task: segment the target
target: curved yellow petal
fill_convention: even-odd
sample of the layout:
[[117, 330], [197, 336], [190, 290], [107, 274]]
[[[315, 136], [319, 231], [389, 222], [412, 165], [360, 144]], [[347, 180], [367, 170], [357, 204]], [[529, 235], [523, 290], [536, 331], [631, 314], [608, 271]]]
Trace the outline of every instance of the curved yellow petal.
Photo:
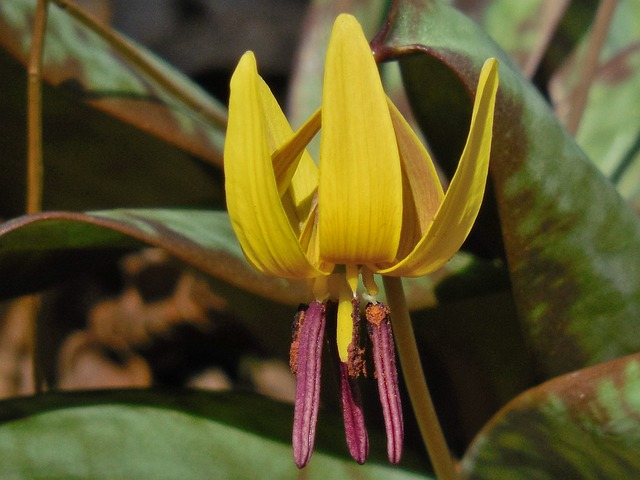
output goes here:
[[229, 116], [224, 154], [225, 184], [228, 210], [235, 232], [248, 260], [261, 272], [275, 276], [298, 279], [312, 277], [321, 274], [306, 258], [282, 205], [272, 163], [270, 141], [281, 134], [280, 127], [265, 115], [274, 113], [265, 105], [270, 99], [265, 100], [265, 92], [258, 74], [255, 59], [251, 52], [247, 52], [241, 59], [232, 77], [229, 107]]
[[402, 259], [411, 252], [427, 231], [444, 197], [444, 193], [432, 159], [423, 144], [391, 100], [387, 99], [395, 132], [401, 163], [403, 188], [403, 223], [397, 257]]
[[[318, 169], [310, 155], [306, 152], [305, 147], [318, 131], [320, 127], [320, 110], [317, 110], [309, 119], [295, 134], [291, 133], [284, 143], [280, 145], [272, 155], [278, 189], [286, 209], [294, 211], [294, 219], [290, 213], [290, 219], [298, 224], [298, 230], [299, 238], [302, 238], [302, 233], [309, 220], [318, 185]], [[280, 112], [288, 129], [291, 130], [284, 114]], [[307, 245], [302, 241], [303, 249]]]
[[392, 261], [396, 257], [402, 221], [402, 183], [399, 156], [389, 110], [375, 61], [361, 27], [353, 16], [342, 14], [335, 20], [326, 58], [322, 110], [322, 129], [320, 149], [319, 206], [318, 230], [321, 259], [335, 263], [364, 263]]
[[285, 205], [285, 209], [293, 210], [293, 219], [290, 211], [290, 220], [294, 221], [299, 225], [305, 222], [308, 215], [311, 198], [317, 189], [318, 179], [317, 167], [305, 149], [306, 145], [320, 128], [320, 112], [316, 112], [295, 134], [271, 91], [262, 78], [258, 76], [257, 81], [260, 99], [263, 106], [269, 148], [271, 152], [274, 173], [279, 193]]
[[469, 135], [456, 172], [447, 191], [442, 204], [426, 234], [410, 254], [393, 267], [379, 270], [379, 273], [397, 276], [421, 276], [440, 268], [457, 252], [466, 238], [476, 218], [482, 202], [488, 173], [488, 167], [490, 154], [495, 101], [498, 84], [498, 63], [496, 59], [490, 59], [485, 62], [481, 72], [474, 104]]

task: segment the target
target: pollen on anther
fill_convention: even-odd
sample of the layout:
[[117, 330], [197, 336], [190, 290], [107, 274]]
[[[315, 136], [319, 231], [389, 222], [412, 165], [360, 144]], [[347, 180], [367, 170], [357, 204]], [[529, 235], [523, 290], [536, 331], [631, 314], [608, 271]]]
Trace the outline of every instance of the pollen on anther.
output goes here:
[[299, 344], [300, 330], [304, 321], [305, 311], [308, 307], [307, 305], [301, 304], [294, 318], [292, 329], [292, 342], [290, 348], [290, 357], [289, 361], [290, 369], [293, 375], [297, 375], [298, 366]]
[[365, 314], [368, 322], [378, 326], [386, 319], [388, 319], [390, 315], [389, 307], [382, 303], [374, 303], [367, 305]]
[[348, 347], [348, 356], [347, 363], [349, 376], [352, 378], [357, 378], [362, 375], [366, 376], [367, 374], [365, 355], [365, 349], [360, 346], [360, 305], [358, 297], [354, 297], [351, 301], [352, 307], [352, 311], [351, 316], [353, 324], [352, 335], [352, 340]]

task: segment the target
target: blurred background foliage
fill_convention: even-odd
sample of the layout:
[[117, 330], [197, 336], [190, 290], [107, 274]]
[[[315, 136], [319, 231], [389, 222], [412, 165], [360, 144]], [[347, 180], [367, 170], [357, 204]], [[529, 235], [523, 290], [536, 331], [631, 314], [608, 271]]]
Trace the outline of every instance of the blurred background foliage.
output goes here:
[[[26, 190], [26, 63], [31, 43], [35, 0], [10, 0], [0, 3], [0, 219], [0, 329], [0, 418], [0, 473], [11, 478], [207, 478], [214, 470], [222, 478], [296, 476], [288, 445], [295, 383], [285, 364], [295, 304], [304, 298], [304, 285], [261, 277], [245, 262], [224, 210], [222, 159], [229, 77], [244, 50], [255, 50], [261, 71], [296, 127], [319, 105], [324, 51], [334, 16], [346, 10], [357, 16], [371, 40], [382, 29], [373, 44], [390, 95], [416, 125], [436, 159], [444, 183], [454, 170], [465, 138], [479, 66], [490, 55], [501, 60], [490, 186], [477, 224], [463, 250], [441, 272], [404, 282], [426, 373], [449, 444], [468, 478], [633, 478], [640, 469], [640, 135], [640, 3], [635, 0], [418, 1], [160, 0], [152, 2], [115, 0], [51, 1], [45, 39], [43, 105], [44, 213], [24, 217]], [[372, 459], [364, 469], [346, 458], [333, 379], [325, 377], [317, 453], [304, 473], [307, 477], [428, 478], [432, 474], [406, 401], [407, 449], [399, 468], [385, 466], [381, 419], [371, 381], [364, 382], [365, 409], [372, 434]], [[33, 358], [48, 392], [34, 397]], [[93, 13], [96, 24], [76, 12], [77, 5]]]

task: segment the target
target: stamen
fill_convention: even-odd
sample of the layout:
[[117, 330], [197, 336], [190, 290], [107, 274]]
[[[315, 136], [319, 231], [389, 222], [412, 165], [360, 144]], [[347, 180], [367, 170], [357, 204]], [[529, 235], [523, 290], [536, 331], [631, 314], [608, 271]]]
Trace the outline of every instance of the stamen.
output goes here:
[[352, 311], [351, 309], [352, 331], [352, 335], [351, 342], [348, 347], [348, 356], [347, 363], [349, 376], [352, 378], [356, 378], [362, 375], [367, 375], [365, 357], [365, 350], [360, 345], [360, 305], [358, 297], [353, 297], [351, 301]]
[[389, 461], [394, 464], [400, 461], [404, 433], [401, 401], [399, 395], [398, 376], [396, 367], [393, 337], [390, 320], [390, 312], [388, 307], [381, 303], [369, 303], [366, 308], [365, 313], [368, 324], [368, 331], [372, 346], [375, 371], [383, 413], [387, 438], [387, 448]]
[[[320, 395], [321, 362], [322, 348], [326, 320], [325, 307], [320, 301], [313, 301], [303, 315], [296, 315], [298, 324], [297, 349], [297, 360], [295, 364], [297, 382], [292, 441], [294, 460], [299, 469], [303, 467], [309, 462], [312, 454], [315, 438]], [[296, 337], [294, 333], [294, 342]]]
[[304, 320], [305, 312], [309, 305], [299, 304], [298, 311], [294, 317], [292, 328], [292, 342], [290, 348], [290, 357], [289, 361], [291, 373], [297, 375], [300, 330]]
[[356, 380], [351, 375], [349, 365], [345, 363], [340, 362], [340, 370], [341, 396], [346, 441], [349, 451], [353, 459], [360, 464], [363, 464], [368, 456], [369, 450], [368, 434], [364, 420], [360, 390]]

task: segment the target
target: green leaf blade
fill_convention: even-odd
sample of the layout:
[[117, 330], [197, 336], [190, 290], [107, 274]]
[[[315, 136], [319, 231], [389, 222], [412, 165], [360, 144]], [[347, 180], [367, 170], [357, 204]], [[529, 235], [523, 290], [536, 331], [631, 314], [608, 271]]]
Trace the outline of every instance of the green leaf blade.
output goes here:
[[[82, 210], [137, 206], [152, 207], [174, 205], [222, 206], [223, 192], [220, 172], [226, 113], [224, 108], [185, 77], [135, 44], [131, 44], [131, 53], [142, 60], [137, 63], [110, 42], [107, 35], [83, 23], [50, 1], [43, 60], [43, 135], [44, 189], [43, 206], [45, 210]], [[26, 156], [26, 67], [29, 51], [35, 0], [16, 0], [0, 3], [0, 112], [1, 146], [3, 153], [3, 174], [0, 178], [0, 187], [5, 194], [0, 201], [0, 215], [4, 217], [16, 216], [24, 211]], [[162, 76], [190, 97], [196, 105], [192, 105], [161, 81]], [[141, 67], [142, 62], [151, 65], [156, 72]], [[214, 122], [211, 111], [221, 120]]]
[[[52, 393], [25, 399], [16, 399], [0, 402], [0, 477], [17, 479], [64, 478], [100, 479], [115, 478], [166, 479], [237, 478], [294, 478], [299, 474], [293, 462], [290, 444], [291, 407], [253, 395], [237, 393], [126, 391]], [[320, 427], [316, 451], [305, 473], [306, 478], [357, 478], [406, 480], [428, 478], [411, 471], [385, 465], [384, 448], [377, 449], [368, 465], [360, 466], [347, 456], [346, 447], [342, 448], [343, 434], [339, 418], [325, 417], [326, 422]]]
[[597, 479], [601, 478], [616, 479], [634, 478], [640, 469], [640, 356], [636, 354], [560, 377], [530, 390], [516, 398], [500, 411], [477, 437], [463, 460], [463, 469], [470, 479], [512, 478], [517, 479], [568, 478]]
[[[636, 333], [640, 327], [640, 268], [636, 268], [640, 252], [640, 224], [613, 186], [597, 170], [560, 124], [544, 101], [501, 50], [468, 19], [440, 2], [408, 2], [398, 2], [397, 16], [386, 42], [389, 57], [395, 55], [407, 66], [409, 97], [417, 98], [425, 94], [448, 103], [415, 102], [416, 115], [439, 161], [453, 170], [468, 126], [462, 119], [469, 110], [480, 67], [485, 58], [494, 56], [500, 59], [500, 79], [492, 148], [491, 173], [496, 210], [489, 193], [484, 210], [488, 217], [479, 218], [477, 228], [483, 238], [503, 239], [515, 298], [527, 340], [533, 352], [539, 374], [545, 378], [622, 356], [640, 350], [640, 338]], [[443, 131], [443, 113], [456, 119]], [[449, 75], [429, 77], [430, 67]], [[499, 213], [501, 234], [493, 223]]]

